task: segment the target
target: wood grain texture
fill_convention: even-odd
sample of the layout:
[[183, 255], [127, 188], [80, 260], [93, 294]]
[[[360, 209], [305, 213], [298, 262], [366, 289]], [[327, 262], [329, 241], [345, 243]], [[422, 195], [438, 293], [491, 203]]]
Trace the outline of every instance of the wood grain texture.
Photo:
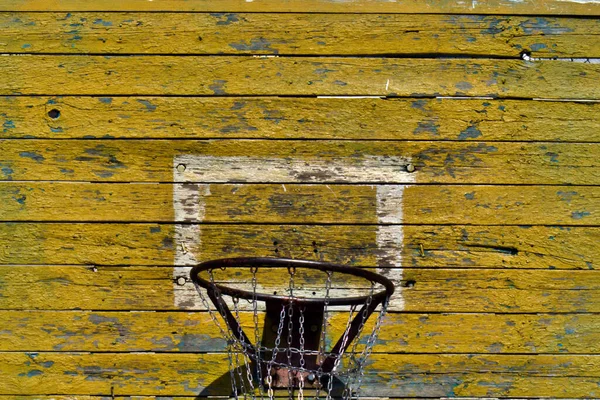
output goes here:
[[[216, 140], [212, 141], [168, 140], [143, 142], [134, 140], [105, 141], [101, 140], [43, 140], [27, 141], [1, 140], [0, 147], [3, 159], [0, 163], [0, 180], [108, 181], [119, 182], [172, 182], [176, 171], [175, 157], [180, 157], [186, 168], [177, 178], [182, 182], [199, 182], [348, 183], [413, 183], [542, 184], [598, 184], [600, 143], [527, 143], [443, 142], [323, 141]], [[416, 173], [408, 173], [406, 167], [410, 162], [416, 167]]]
[[313, 12], [338, 13], [427, 13], [510, 14], [543, 15], [556, 14], [592, 16], [600, 14], [600, 7], [595, 1], [533, 0], [516, 1], [494, 0], [482, 2], [466, 2], [458, 0], [449, 0], [434, 2], [425, 2], [417, 0], [405, 0], [392, 2], [381, 0], [361, 0], [342, 2], [331, 0], [293, 0], [283, 3], [273, 0], [250, 2], [243, 0], [224, 0], [217, 3], [203, 0], [157, 0], [150, 2], [143, 0], [129, 0], [118, 2], [102, 0], [91, 0], [83, 2], [75, 0], [6, 0], [0, 4], [0, 11], [185, 11], [208, 12], [305, 12], [309, 9]]
[[[363, 185], [311, 185], [219, 184], [205, 185], [202, 189], [184, 184], [128, 184], [33, 182], [0, 182], [0, 203], [5, 205], [0, 212], [0, 221], [75, 221], [79, 222], [102, 221], [126, 222], [295, 223], [319, 223], [378, 224], [376, 223], [491, 225], [600, 225], [600, 186], [474, 186], [412, 185], [403, 190], [402, 202], [381, 210], [381, 191], [389, 190], [387, 186]], [[186, 216], [174, 216], [173, 191], [189, 190], [202, 191], [203, 214]], [[398, 220], [396, 207], [403, 207], [403, 220]], [[123, 210], [135, 210], [135, 213], [124, 213]]]
[[527, 51], [536, 57], [596, 57], [600, 55], [600, 23], [593, 19], [464, 15], [425, 15], [316, 14], [152, 13], [0, 13], [0, 51], [8, 53], [136, 54], [249, 54], [312, 55], [416, 55], [431, 54], [518, 57], [522, 51]]
[[[373, 354], [372, 363], [366, 369], [362, 394], [366, 396], [426, 396], [430, 397], [451, 396], [544, 396], [577, 397], [593, 396], [598, 393], [599, 361], [597, 356], [561, 355], [429, 355]], [[6, 394], [48, 394], [57, 393], [119, 395], [129, 395], [133, 393], [140, 395], [228, 395], [231, 388], [227, 381], [213, 382], [227, 371], [227, 356], [223, 354], [161, 354], [77, 353], [0, 353], [0, 390]]]
[[[69, 312], [39, 311], [0, 311], [0, 320], [4, 321], [3, 328], [0, 332], [0, 351], [136, 352], [143, 351], [168, 352], [217, 352], [226, 350], [226, 342], [206, 312], [100, 312], [78, 311]], [[374, 353], [489, 353], [508, 354], [512, 353], [533, 354], [545, 353], [576, 354], [591, 354], [600, 351], [600, 322], [596, 314], [563, 315], [547, 314], [532, 315], [514, 314], [400, 314], [392, 313], [387, 315], [374, 348]], [[330, 321], [328, 329], [328, 340], [334, 343], [340, 337], [347, 318], [346, 314], [338, 313]], [[241, 318], [244, 329], [253, 330], [252, 313], [242, 313]], [[262, 331], [262, 316], [259, 322]], [[357, 348], [362, 350], [364, 342]], [[368, 332], [372, 324], [369, 320]]]
[[[432, 312], [457, 312], [544, 313], [552, 312], [569, 313], [600, 312], [600, 278], [595, 271], [533, 270], [489, 270], [473, 269], [405, 269], [398, 285], [406, 286], [409, 281], [415, 282], [413, 286], [402, 289], [403, 304], [390, 304], [391, 311]], [[94, 310], [175, 310], [174, 296], [198, 296], [190, 282], [174, 287], [173, 268], [128, 266], [122, 267], [42, 266], [1, 266], [0, 278], [4, 283], [4, 297], [0, 297], [0, 309], [10, 310], [37, 309], [71, 310], [75, 309]], [[383, 273], [398, 275], [392, 268]], [[285, 286], [289, 283], [282, 280], [281, 285]]]
[[[369, 98], [257, 98], [119, 97], [0, 97], [0, 138], [39, 139], [98, 138], [134, 138], [138, 139], [191, 138], [345, 139], [364, 140], [450, 140], [483, 141], [600, 142], [600, 103], [589, 103], [510, 100], [488, 100]], [[60, 116], [54, 120], [47, 115], [50, 110], [59, 110]]]
[[272, 95], [363, 95], [429, 97], [442, 96], [475, 96], [565, 99], [600, 99], [600, 87], [594, 83], [600, 79], [600, 64], [543, 61], [472, 59], [443, 59], [328, 57], [317, 57], [191, 56], [187, 57], [169, 56], [31, 56], [13, 55], [0, 58], [0, 67], [4, 72], [0, 77], [0, 95]]
[[[194, 256], [200, 261], [226, 257], [277, 256], [305, 259], [314, 259], [351, 265], [392, 267], [391, 261], [398, 252], [406, 267], [419, 268], [518, 268], [541, 269], [597, 269], [597, 244], [600, 240], [600, 228], [583, 227], [445, 226], [403, 226], [404, 242], [401, 249], [397, 243], [377, 243], [378, 227], [371, 225], [352, 226], [286, 225], [229, 225], [207, 225], [201, 227], [203, 248]], [[169, 266], [174, 263], [176, 225], [156, 224], [17, 223], [1, 223], [0, 228], [0, 264], [49, 264], [116, 265], [128, 264]]]

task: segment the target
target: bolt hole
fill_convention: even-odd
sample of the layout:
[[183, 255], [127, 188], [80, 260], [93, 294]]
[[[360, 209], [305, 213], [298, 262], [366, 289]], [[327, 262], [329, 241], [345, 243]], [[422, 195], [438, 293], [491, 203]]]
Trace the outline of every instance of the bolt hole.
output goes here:
[[520, 53], [521, 60], [522, 59], [528, 61], [532, 61], [531, 52], [524, 50]]
[[314, 251], [315, 254], [318, 253], [318, 249], [315, 248]]
[[275, 246], [279, 245], [278, 244], [278, 241], [274, 241], [273, 244]]
[[277, 293], [279, 292], [275, 291], [274, 290], [273, 295], [277, 295]]
[[58, 119], [60, 116], [60, 111], [56, 109], [53, 109], [48, 112], [48, 116], [52, 119]]
[[273, 252], [278, 253], [278, 249], [277, 248], [273, 250], [275, 251]]
[[407, 282], [406, 280], [405, 287], [414, 287], [416, 283], [416, 281], [414, 280], [408, 280]]
[[312, 295], [316, 295], [316, 292], [314, 291], [313, 290]]
[[312, 244], [314, 246], [318, 245], [317, 244], [316, 241], [313, 241]]

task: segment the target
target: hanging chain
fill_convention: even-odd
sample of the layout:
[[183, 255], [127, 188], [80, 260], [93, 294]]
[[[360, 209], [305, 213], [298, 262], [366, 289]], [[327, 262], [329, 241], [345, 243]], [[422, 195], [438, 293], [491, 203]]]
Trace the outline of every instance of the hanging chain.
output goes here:
[[[319, 366], [317, 371], [317, 375], [318, 383], [315, 398], [316, 399], [320, 398], [321, 384], [321, 379], [323, 375], [323, 370], [322, 366], [328, 356], [326, 354], [326, 335], [328, 320], [328, 313], [329, 297], [332, 279], [333, 272], [329, 271], [326, 271], [327, 276], [325, 286], [325, 292], [323, 315], [323, 320], [321, 334], [319, 342], [319, 353], [318, 358]], [[329, 399], [331, 391], [329, 389], [326, 397]], [[331, 381], [331, 376], [329, 380]], [[328, 387], [330, 386], [328, 383]]]
[[246, 376], [248, 385], [250, 389], [252, 399], [255, 399], [253, 379], [251, 369], [251, 345], [250, 343], [246, 343], [244, 337], [244, 333], [242, 329], [242, 324], [240, 316], [238, 302], [239, 304], [239, 299], [234, 297], [232, 299], [233, 301], [235, 314], [234, 314], [237, 322], [239, 335], [239, 339], [242, 350], [242, 354], [246, 371]]
[[292, 362], [292, 350], [293, 328], [293, 318], [294, 310], [293, 305], [294, 293], [293, 295], [294, 287], [295, 267], [288, 267], [288, 271], [290, 275], [289, 281], [288, 312], [288, 321], [287, 344], [287, 352], [288, 369], [287, 367], [288, 375], [288, 394], [290, 399], [293, 399], [293, 385]]
[[305, 361], [304, 357], [305, 349], [305, 336], [304, 338], [305, 330], [305, 325], [304, 307], [300, 307], [299, 330], [300, 337], [299, 340], [300, 369], [299, 370], [300, 377], [299, 378], [299, 389], [298, 400], [304, 400], [304, 395], [303, 391], [304, 387], [304, 381]]
[[[228, 333], [226, 337], [228, 338], [228, 353], [230, 376], [232, 388], [234, 399], [238, 399], [237, 383], [234, 371], [235, 368], [234, 363], [233, 356], [235, 339], [229, 326], [230, 325], [226, 323]], [[213, 271], [212, 269], [208, 270], [211, 286], [214, 292], [214, 296], [222, 302], [222, 297], [220, 291], [217, 286], [215, 282]], [[225, 315], [225, 312], [221, 302], [218, 302], [219, 312], [221, 316]]]
[[258, 304], [257, 297], [257, 276], [256, 278], [258, 267], [251, 267], [252, 279], [251, 281], [252, 285], [252, 291], [253, 321], [254, 325], [255, 341], [255, 357], [256, 373], [258, 385], [259, 393], [261, 400], [262, 400], [264, 395], [263, 390], [261, 351], [262, 351], [262, 346], [260, 337], [257, 304]]
[[357, 346], [359, 342], [367, 320], [369, 316], [369, 309], [371, 305], [375, 289], [375, 282], [371, 281], [371, 286], [369, 295], [366, 300], [361, 317], [361, 323], [359, 326], [356, 338], [353, 342], [352, 347], [349, 353], [351, 365], [348, 365], [348, 379], [346, 387], [346, 397], [351, 396], [356, 382], [363, 366], [361, 364], [363, 352], [361, 353], [361, 357], [357, 358]]
[[364, 365], [367, 359], [370, 355], [374, 346], [375, 341], [379, 334], [383, 319], [387, 311], [389, 303], [389, 297], [386, 297], [382, 303], [380, 312], [376, 320], [375, 325], [367, 341], [367, 343], [361, 355], [360, 362], [360, 366], [358, 379], [356, 393], [356, 398], [358, 399], [360, 395], [360, 390], [362, 382], [364, 375]]
[[266, 377], [268, 388], [268, 396], [270, 400], [273, 400], [272, 377], [272, 367], [275, 362], [276, 357], [279, 351], [279, 347], [281, 339], [283, 329], [284, 321], [286, 315], [285, 311], [286, 307], [283, 303], [282, 308], [280, 313], [280, 317], [275, 340], [274, 347], [272, 350], [271, 360], [267, 364], [267, 377]]

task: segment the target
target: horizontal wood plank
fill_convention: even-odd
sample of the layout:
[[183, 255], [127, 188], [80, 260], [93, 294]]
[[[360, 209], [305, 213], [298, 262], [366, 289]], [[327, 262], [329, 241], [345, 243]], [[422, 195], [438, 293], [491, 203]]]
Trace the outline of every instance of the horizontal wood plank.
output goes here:
[[[366, 369], [361, 394], [368, 396], [424, 396], [431, 397], [452, 396], [541, 396], [584, 397], [597, 395], [600, 361], [597, 356], [552, 355], [430, 355], [372, 354], [370, 364]], [[229, 395], [231, 387], [226, 379], [217, 379], [223, 375], [228, 376], [228, 363], [226, 354], [168, 354], [0, 353], [0, 391], [5, 394], [53, 394], [68, 393], [82, 395], [90, 394], [117, 395]]]
[[552, 14], [581, 15], [585, 16], [600, 15], [600, 7], [594, 1], [534, 0], [517, 1], [495, 0], [468, 3], [460, 0], [455, 0], [431, 3], [418, 0], [405, 0], [392, 2], [383, 0], [362, 0], [342, 3], [332, 0], [291, 0], [284, 3], [274, 0], [269, 0], [258, 2], [250, 2], [243, 0], [224, 0], [217, 3], [200, 0], [157, 0], [150, 2], [143, 0], [129, 0], [118, 2], [109, 2], [102, 0], [90, 0], [83, 2], [76, 0], [13, 0], [4, 0], [0, 6], [0, 11], [184, 11], [207, 12], [305, 12], [309, 9], [313, 12], [340, 13], [457, 13], [480, 14], [540, 14], [545, 15]]
[[[489, 225], [600, 225], [600, 186], [523, 186], [413, 185], [402, 189], [401, 200], [394, 199], [394, 186], [334, 185], [315, 185], [215, 184], [202, 186], [181, 184], [62, 183], [52, 182], [0, 182], [0, 204], [5, 204], [0, 213], [0, 221], [148, 222], [273, 223], [322, 223], [375, 224], [379, 223]], [[174, 192], [185, 192], [203, 206], [204, 213], [174, 214]], [[135, 213], [123, 213], [123, 210], [135, 210]], [[181, 206], [188, 202], [186, 197]]]
[[594, 83], [600, 80], [600, 64], [499, 59], [440, 59], [329, 57], [319, 57], [189, 56], [49, 56], [41, 55], [33, 56], [13, 55], [0, 58], [0, 67], [4, 72], [0, 77], [0, 95], [273, 95], [362, 95], [428, 97], [443, 96], [474, 96], [564, 99], [600, 99], [600, 87]]
[[[191, 249], [197, 262], [226, 257], [277, 256], [304, 259], [313, 259], [360, 266], [392, 267], [399, 257], [403, 266], [415, 268], [441, 267], [446, 268], [519, 268], [542, 269], [597, 269], [597, 244], [600, 240], [600, 228], [581, 227], [447, 226], [403, 226], [403, 243], [380, 239], [385, 229], [370, 225], [353, 226], [285, 225], [227, 225], [192, 226], [201, 238], [202, 248], [197, 250]], [[19, 223], [1, 223], [0, 228], [0, 264], [48, 264], [119, 265], [131, 263], [139, 265], [172, 265], [175, 259], [177, 241], [176, 230], [186, 230], [184, 225], [154, 224]]]
[[[217, 352], [226, 350], [226, 342], [206, 312], [100, 312], [78, 311], [69, 312], [37, 311], [0, 311], [0, 320], [4, 321], [0, 336], [0, 351], [28, 351], [127, 352], [151, 351], [160, 352]], [[535, 354], [551, 353], [588, 354], [600, 352], [600, 319], [594, 314], [560, 315], [545, 314], [533, 315], [505, 314], [401, 314], [391, 313], [386, 316], [374, 349], [376, 353], [390, 352], [413, 353], [512, 353]], [[331, 319], [327, 330], [329, 342], [334, 343], [342, 334], [348, 316], [342, 313], [336, 313]], [[244, 312], [240, 317], [243, 327], [250, 333], [253, 329], [253, 314]], [[369, 321], [366, 333], [371, 331], [373, 321]], [[262, 315], [259, 315], [259, 325], [262, 333]], [[364, 342], [357, 349], [362, 350]]]
[[7, 53], [138, 54], [270, 54], [293, 55], [414, 55], [431, 54], [518, 57], [521, 51], [527, 51], [536, 57], [600, 57], [600, 22], [594, 19], [461, 15], [432, 15], [310, 14], [134, 13], [96, 13], [0, 13], [0, 51]]
[[[0, 138], [38, 138], [42, 139], [95, 138], [175, 138], [200, 139], [223, 138], [419, 140], [600, 142], [600, 104], [591, 102], [586, 103], [510, 100], [495, 100], [342, 98], [256, 98], [120, 97], [20, 97], [0, 96]], [[50, 118], [48, 112], [58, 110], [58, 118]]]
[[[398, 292], [390, 305], [391, 311], [432, 312], [455, 312], [546, 313], [550, 312], [571, 313], [600, 312], [600, 276], [594, 271], [532, 270], [485, 270], [473, 269], [389, 269], [383, 273], [401, 278], [396, 281]], [[68, 310], [76, 309], [93, 310], [152, 310], [203, 309], [202, 304], [191, 282], [176, 286], [172, 268], [131, 266], [121, 267], [40, 266], [1, 266], [0, 278], [4, 283], [4, 297], [0, 297], [0, 309], [11, 310], [31, 309]], [[281, 281], [281, 287], [288, 287], [289, 282]], [[181, 306], [174, 305], [176, 295]], [[278, 282], [268, 281], [270, 286]], [[340, 293], [348, 289], [340, 287]]]
[[[0, 180], [113, 181], [120, 182], [195, 182], [350, 183], [410, 183], [545, 184], [598, 184], [600, 144], [546, 143], [424, 142], [348, 141], [328, 141], [212, 140], [208, 141], [186, 140], [172, 140], [150, 141], [128, 140], [109, 141], [101, 140], [43, 140], [27, 141], [1, 140], [0, 147], [3, 158], [0, 162]], [[409, 163], [415, 167], [415, 173], [408, 172]]]

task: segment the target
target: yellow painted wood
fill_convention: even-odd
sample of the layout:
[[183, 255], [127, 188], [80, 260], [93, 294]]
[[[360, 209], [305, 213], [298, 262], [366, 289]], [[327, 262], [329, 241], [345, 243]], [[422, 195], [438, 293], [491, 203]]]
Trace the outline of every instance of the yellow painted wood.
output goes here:
[[[208, 352], [225, 351], [227, 344], [207, 313], [199, 312], [100, 312], [78, 311], [69, 312], [37, 311], [0, 311], [0, 320], [5, 321], [0, 332], [0, 351], [109, 351]], [[564, 315], [543, 314], [535, 315], [511, 314], [401, 314], [391, 313], [386, 316], [373, 352], [438, 353], [514, 353], [537, 354], [549, 353], [590, 354], [600, 352], [600, 322], [596, 315], [588, 314]], [[347, 318], [342, 312], [333, 316], [328, 328], [329, 341], [334, 343], [342, 334]], [[253, 313], [242, 313], [241, 318], [244, 329], [253, 330]], [[258, 322], [262, 332], [262, 314]], [[369, 333], [372, 324], [369, 320]]]
[[[195, 182], [249, 181], [254, 182], [323, 182], [409, 183], [414, 181], [426, 183], [578, 184], [598, 184], [600, 144], [593, 143], [576, 144], [566, 143], [502, 143], [347, 141], [276, 141], [262, 140], [246, 141], [226, 140], [204, 141], [182, 140], [147, 141], [129, 140], [110, 141], [94, 140], [76, 141], [50, 140], [20, 141], [2, 140], [0, 144], [3, 159], [0, 163], [0, 180], [110, 181], [135, 182], [172, 182], [176, 172], [175, 157], [190, 156], [185, 175]], [[406, 166], [410, 161], [417, 170], [412, 176], [406, 172]]]
[[332, 0], [293, 0], [283, 3], [273, 0], [250, 2], [243, 0], [225, 0], [217, 2], [208, 2], [201, 0], [155, 0], [151, 2], [144, 0], [130, 0], [115, 2], [104, 0], [90, 0], [83, 2], [76, 0], [4, 0], [0, 6], [0, 11], [186, 11], [209, 12], [305, 12], [309, 9], [313, 12], [338, 13], [375, 13], [379, 12], [394, 13], [455, 13], [478, 14], [557, 14], [590, 16], [600, 14], [600, 7], [594, 1], [534, 0], [515, 1], [495, 0], [470, 3], [458, 0], [427, 2], [416, 0], [404, 0], [392, 2], [381, 0], [360, 0], [342, 3]]
[[[355, 98], [251, 98], [123, 97], [9, 97], [0, 97], [0, 138], [40, 138], [44, 139], [89, 138], [263, 138], [279, 139], [361, 139], [503, 141], [600, 142], [600, 103], [587, 103], [508, 100], [405, 99]], [[50, 110], [59, 110], [60, 116], [54, 120], [47, 115]]]
[[0, 49], [6, 53], [179, 54], [226, 54], [371, 55], [428, 54], [506, 56], [518, 57], [521, 51], [530, 51], [533, 56], [582, 57], [596, 57], [600, 55], [600, 23], [593, 19], [498, 16], [442, 15], [301, 14], [129, 13], [5, 13], [0, 14]]
[[[200, 261], [226, 257], [277, 256], [305, 259], [314, 259], [344, 264], [389, 267], [394, 255], [400, 253], [405, 266], [416, 268], [441, 267], [478, 268], [597, 269], [597, 244], [600, 240], [600, 228], [582, 227], [445, 226], [403, 226], [404, 244], [402, 250], [394, 243], [377, 243], [378, 226], [368, 225], [353, 226], [283, 225], [228, 225], [207, 225], [201, 227], [202, 251], [194, 256]], [[2, 223], [0, 227], [0, 264], [69, 264], [120, 265], [130, 263], [141, 265], [172, 265], [174, 261], [175, 226], [167, 224], [138, 224]]]
[[0, 58], [0, 95], [80, 95], [85, 94], [104, 95], [353, 95], [444, 96], [477, 96], [567, 99], [600, 99], [600, 86], [593, 84], [600, 79], [600, 64], [499, 59], [419, 59], [407, 58], [263, 57], [241, 56], [237, 57], [167, 56], [29, 56], [14, 55]]
[[[527, 396], [593, 397], [598, 393], [599, 359], [595, 356], [557, 355], [429, 355], [373, 354], [371, 363], [366, 369], [362, 394], [368, 396]], [[80, 394], [127, 395], [133, 393], [140, 395], [228, 395], [231, 388], [228, 382], [222, 380], [215, 382], [222, 374], [227, 374], [227, 356], [223, 354], [170, 354], [68, 353], [0, 353], [0, 390], [6, 394], [50, 394], [63, 393]]]
[[[377, 193], [380, 187], [369, 185], [316, 185], [212, 184], [199, 190], [204, 211], [203, 216], [193, 215], [186, 218], [187, 222], [299, 223], [347, 223], [376, 224], [380, 222], [413, 224], [540, 225], [583, 225], [600, 224], [600, 186], [469, 186], [415, 185], [404, 189], [402, 203], [381, 211]], [[173, 209], [173, 192], [183, 185], [154, 184], [63, 183], [52, 182], [0, 182], [0, 204], [4, 205], [0, 213], [0, 221], [67, 221], [184, 222], [183, 218], [176, 221]], [[395, 220], [391, 215], [398, 211], [396, 207], [403, 207], [403, 220]], [[124, 210], [136, 210], [127, 214]]]
[[[404, 301], [403, 310], [415, 312], [493, 312], [512, 313], [535, 312], [600, 312], [600, 276], [594, 271], [534, 270], [489, 270], [473, 269], [405, 269], [400, 286], [410, 285], [399, 290]], [[61, 310], [76, 309], [99, 310], [173, 310], [175, 290], [186, 295], [194, 292], [190, 281], [183, 286], [174, 285], [173, 269], [168, 267], [149, 267], [133, 266], [121, 267], [41, 266], [1, 266], [0, 277], [4, 282], [3, 295], [0, 299], [0, 309], [52, 309]], [[397, 312], [403, 305], [395, 302], [390, 308]], [[288, 287], [287, 280], [280, 285]], [[270, 281], [274, 285], [278, 282]]]

